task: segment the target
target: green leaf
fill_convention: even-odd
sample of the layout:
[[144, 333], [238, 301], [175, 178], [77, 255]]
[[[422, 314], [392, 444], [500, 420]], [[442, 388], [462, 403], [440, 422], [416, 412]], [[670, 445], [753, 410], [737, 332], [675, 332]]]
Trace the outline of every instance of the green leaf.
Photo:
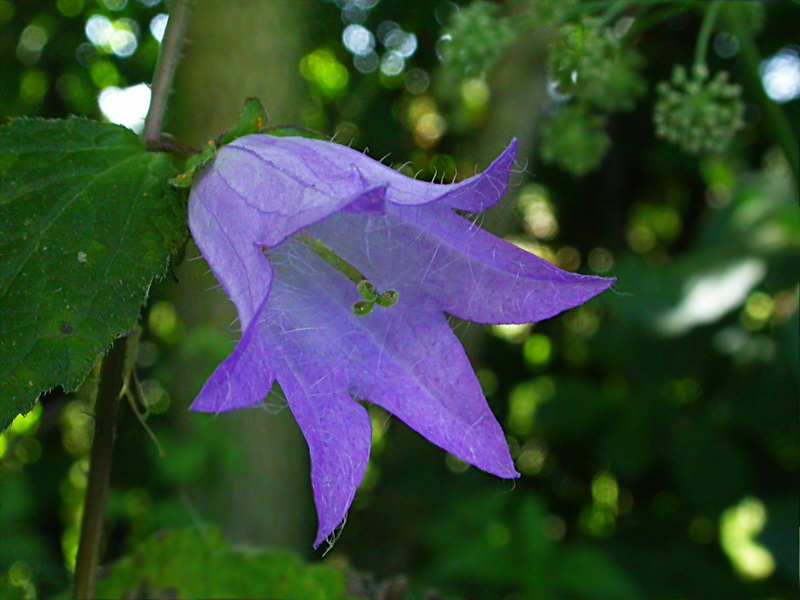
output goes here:
[[132, 131], [120, 126], [72, 118], [67, 120], [16, 120], [0, 129], [0, 346], [0, 431], [17, 415], [29, 411], [40, 394], [59, 385], [70, 391], [79, 385], [104, 349], [133, 325], [153, 280], [164, 273], [170, 256], [186, 238], [185, 209], [179, 194], [166, 183], [175, 174], [169, 155], [147, 152]]
[[245, 104], [237, 120], [226, 133], [221, 136], [217, 143], [220, 146], [227, 144], [243, 136], [260, 132], [264, 129], [267, 121], [267, 117], [266, 112], [261, 102], [258, 98], [246, 98]]
[[174, 530], [158, 534], [144, 541], [133, 556], [124, 558], [110, 568], [98, 585], [97, 597], [106, 598], [236, 598], [277, 598], [297, 600], [343, 600], [347, 598], [345, 572], [325, 564], [306, 564], [294, 553], [284, 550], [229, 546], [218, 531], [213, 529]]

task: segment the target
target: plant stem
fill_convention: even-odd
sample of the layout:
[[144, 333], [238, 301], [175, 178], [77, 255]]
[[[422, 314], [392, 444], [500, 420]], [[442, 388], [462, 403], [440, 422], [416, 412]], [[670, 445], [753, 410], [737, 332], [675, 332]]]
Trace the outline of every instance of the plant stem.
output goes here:
[[748, 87], [752, 90], [763, 111], [765, 122], [781, 148], [788, 162], [796, 184], [800, 182], [800, 151], [797, 138], [794, 133], [792, 126], [782, 108], [773, 100], [767, 96], [760, 77], [759, 68], [761, 64], [760, 54], [749, 28], [742, 20], [738, 7], [733, 3], [726, 11], [726, 15], [731, 31], [740, 42], [740, 57], [743, 64], [743, 73], [747, 80]]
[[171, 8], [162, 44], [156, 64], [151, 89], [151, 102], [145, 122], [143, 137], [145, 144], [149, 147], [158, 145], [161, 137], [168, 97], [171, 91], [174, 77], [180, 57], [187, 26], [189, 11], [189, 0], [175, 0]]
[[661, 2], [654, 0], [641, 6], [636, 18], [628, 33], [628, 37], [635, 38], [650, 29], [665, 22], [673, 16], [680, 13], [685, 9], [682, 4]]
[[631, 3], [625, 0], [620, 0], [608, 6], [601, 16], [602, 24], [608, 25], [617, 15], [630, 7]]
[[706, 57], [712, 32], [718, 16], [723, 6], [723, 0], [714, 0], [706, 11], [702, 22], [695, 49], [694, 66], [695, 70], [699, 67], [707, 71], [706, 61]]
[[103, 359], [95, 404], [95, 426], [90, 458], [90, 466], [81, 526], [80, 542], [76, 562], [73, 599], [78, 600], [90, 600], [94, 598], [97, 567], [102, 539], [104, 514], [107, 501], [120, 391], [122, 387], [126, 352], [126, 337], [116, 339], [108, 354]]
[[[136, 344], [136, 340], [126, 335], [113, 343], [109, 352], [103, 359], [95, 404], [95, 428], [90, 457], [90, 465], [75, 570], [73, 600], [93, 600], [95, 596], [96, 575], [103, 535], [103, 523], [108, 495], [118, 409], [125, 378], [126, 354], [129, 345], [133, 348]], [[174, 0], [162, 46], [156, 63], [152, 86], [151, 100], [142, 137], [147, 147], [160, 149], [163, 145], [161, 138], [167, 102], [179, 59], [188, 20], [188, 0]]]

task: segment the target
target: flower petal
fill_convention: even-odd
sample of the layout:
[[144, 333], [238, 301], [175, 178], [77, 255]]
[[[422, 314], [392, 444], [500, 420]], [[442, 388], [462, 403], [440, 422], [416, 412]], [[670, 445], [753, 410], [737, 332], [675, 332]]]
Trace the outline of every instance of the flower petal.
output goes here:
[[272, 268], [257, 242], [256, 231], [247, 231], [254, 225], [248, 207], [229, 199], [230, 192], [226, 190], [219, 179], [214, 177], [203, 177], [192, 192], [189, 205], [189, 224], [194, 240], [223, 288], [236, 306], [243, 329], [247, 328], [269, 291], [272, 280]]
[[[321, 179], [319, 169], [326, 167], [317, 163], [313, 152], [293, 153], [294, 145], [267, 144], [266, 150], [255, 151], [244, 145], [246, 137], [220, 149], [212, 164], [211, 171], [203, 176], [201, 183], [211, 180], [217, 186], [226, 188], [218, 191], [228, 206], [243, 216], [247, 215], [247, 221], [241, 221], [240, 235], [256, 229], [257, 235], [251, 240], [267, 247], [275, 247], [289, 236], [313, 223], [317, 222], [353, 203], [365, 192], [373, 193], [380, 185], [365, 186], [362, 180], [350, 170], [328, 170]], [[267, 139], [271, 136], [255, 136]]]
[[205, 384], [190, 408], [191, 411], [216, 413], [258, 405], [268, 394], [274, 380], [274, 370], [270, 354], [270, 346], [257, 322], [253, 321], [247, 329], [231, 354], [217, 368]]
[[[466, 356], [440, 309], [420, 295], [402, 293], [398, 304], [390, 308], [376, 307], [370, 315], [355, 316], [349, 306], [358, 299], [353, 283], [328, 267], [304, 246], [294, 243], [283, 261], [275, 260], [276, 280], [265, 319], [269, 321], [270, 335], [282, 357], [286, 352], [285, 347], [291, 344], [298, 348], [289, 360], [297, 372], [304, 372], [307, 363], [325, 365], [330, 376], [343, 378], [350, 392], [387, 409], [431, 441], [465, 461], [501, 477], [517, 477], [502, 429], [492, 414]], [[278, 381], [284, 385], [279, 372]]]
[[470, 212], [478, 212], [486, 209], [497, 203], [502, 197], [506, 188], [510, 171], [516, 157], [517, 147], [517, 140], [513, 139], [509, 145], [503, 152], [484, 172], [452, 186], [453, 190], [447, 192], [439, 199], [439, 203], [458, 209]]
[[395, 288], [402, 294], [414, 291], [433, 297], [440, 309], [460, 318], [483, 323], [500, 324], [536, 322], [583, 303], [611, 286], [615, 280], [569, 273], [480, 229], [477, 225], [444, 207], [432, 205], [412, 208], [389, 206], [385, 217], [369, 217], [339, 214], [316, 226], [312, 231], [339, 254], [358, 268], [382, 289]]
[[397, 310], [397, 306], [371, 319], [372, 314], [363, 320], [376, 321], [369, 324], [370, 328], [384, 333], [379, 345], [372, 349], [373, 357], [378, 354], [378, 360], [362, 363], [363, 373], [350, 384], [354, 393], [380, 406], [399, 418], [430, 441], [464, 461], [499, 477], [512, 478], [519, 476], [514, 467], [503, 430], [489, 408], [476, 377], [459, 341], [453, 333], [444, 315], [434, 307], [426, 311], [416, 302], [412, 310]]
[[366, 470], [371, 442], [371, 422], [365, 409], [350, 397], [340, 376], [321, 361], [311, 361], [304, 351], [300, 349], [300, 361], [290, 353], [278, 361], [277, 375], [292, 412], [308, 444], [310, 456], [312, 485], [318, 517], [318, 529], [314, 544], [315, 548], [331, 535], [344, 519]]
[[[517, 143], [515, 139], [486, 171], [456, 184], [439, 184], [412, 179], [389, 167], [351, 148], [319, 140], [290, 137], [279, 138], [263, 135], [252, 135], [243, 137], [221, 149], [215, 162], [216, 167], [242, 196], [259, 203], [261, 209], [278, 212], [285, 211], [308, 210], [322, 202], [321, 197], [327, 195], [333, 198], [349, 198], [365, 187], [387, 185], [387, 200], [396, 204], [414, 206], [438, 201], [457, 209], [479, 211], [493, 205], [502, 197], [516, 153]], [[297, 197], [288, 207], [282, 200]], [[307, 225], [320, 219], [304, 217]]]

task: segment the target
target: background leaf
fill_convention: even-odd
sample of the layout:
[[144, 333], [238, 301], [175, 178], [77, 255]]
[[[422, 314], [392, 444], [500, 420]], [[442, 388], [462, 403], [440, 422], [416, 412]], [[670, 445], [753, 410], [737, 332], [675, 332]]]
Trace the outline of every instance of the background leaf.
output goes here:
[[123, 127], [74, 118], [65, 120], [17, 120], [0, 129], [0, 315], [0, 428], [4, 429], [17, 414], [29, 411], [39, 394], [60, 385], [70, 391], [79, 385], [101, 352], [134, 322], [153, 279], [164, 273], [169, 256], [185, 239], [184, 211], [176, 192], [166, 184], [175, 171], [167, 155], [146, 152], [133, 132]]

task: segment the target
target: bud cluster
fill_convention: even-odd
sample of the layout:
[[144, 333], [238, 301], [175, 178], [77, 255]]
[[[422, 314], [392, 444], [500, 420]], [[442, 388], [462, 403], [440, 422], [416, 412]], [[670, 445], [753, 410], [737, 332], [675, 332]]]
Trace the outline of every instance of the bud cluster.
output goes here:
[[597, 18], [585, 18], [578, 22], [565, 24], [562, 28], [560, 36], [549, 56], [550, 74], [559, 92], [590, 104], [603, 111], [612, 112], [632, 109], [636, 100], [646, 91], [646, 82], [638, 72], [644, 61], [642, 55], [633, 49], [624, 47], [612, 28], [604, 26]]
[[728, 72], [722, 71], [711, 77], [704, 66], [695, 67], [690, 76], [684, 67], [678, 66], [674, 69], [671, 81], [660, 83], [658, 87], [659, 98], [655, 106], [654, 117], [657, 136], [679, 145], [686, 151], [694, 154], [722, 152], [729, 146], [737, 131], [743, 127], [744, 104], [741, 98], [741, 87], [730, 82]]
[[460, 78], [480, 76], [490, 69], [516, 37], [516, 32], [508, 19], [499, 15], [497, 5], [482, 0], [478, 0], [454, 14], [440, 41], [441, 47], [441, 56], [444, 68]]

